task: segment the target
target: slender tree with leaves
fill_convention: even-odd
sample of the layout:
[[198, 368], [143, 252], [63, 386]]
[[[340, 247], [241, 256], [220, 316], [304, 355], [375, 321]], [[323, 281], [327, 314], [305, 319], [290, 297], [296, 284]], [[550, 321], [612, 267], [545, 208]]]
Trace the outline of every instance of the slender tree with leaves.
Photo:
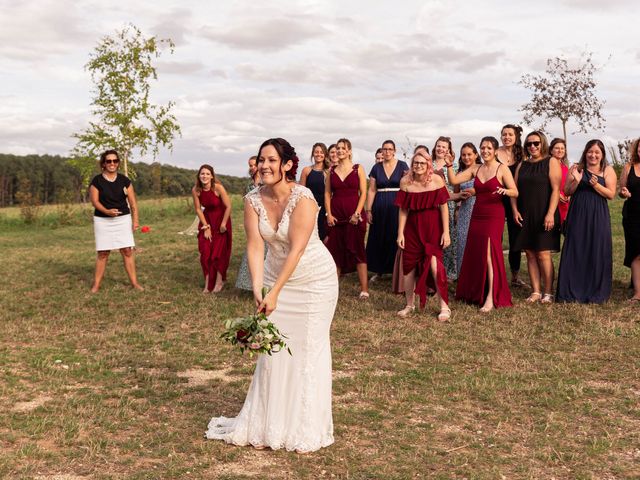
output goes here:
[[560, 57], [547, 59], [546, 75], [536, 75], [524, 74], [518, 83], [532, 91], [531, 100], [519, 109], [524, 113], [523, 121], [531, 126], [536, 118], [541, 118], [540, 130], [544, 128], [550, 120], [557, 119], [561, 120], [565, 142], [567, 138], [566, 124], [571, 118], [577, 123], [579, 131], [586, 133], [588, 127], [604, 131], [605, 120], [601, 111], [604, 104], [597, 96], [595, 91], [597, 84], [594, 77], [600, 68], [593, 63], [592, 53], [582, 53], [580, 65], [571, 67], [567, 59]]
[[110, 148], [117, 149], [123, 161], [125, 175], [129, 175], [129, 161], [135, 150], [141, 155], [151, 151], [155, 160], [161, 146], [172, 149], [174, 136], [180, 134], [180, 128], [175, 117], [171, 112], [174, 102], [163, 105], [153, 105], [150, 100], [151, 80], [158, 80], [154, 62], [166, 47], [173, 54], [174, 45], [171, 39], [145, 38], [137, 27], [130, 24], [112, 36], [106, 36], [98, 44], [85, 67], [90, 73], [93, 84], [92, 114], [95, 118], [83, 132], [73, 134], [77, 141], [73, 151], [71, 163], [81, 171], [87, 183], [95, 167], [97, 158], [100, 152]]

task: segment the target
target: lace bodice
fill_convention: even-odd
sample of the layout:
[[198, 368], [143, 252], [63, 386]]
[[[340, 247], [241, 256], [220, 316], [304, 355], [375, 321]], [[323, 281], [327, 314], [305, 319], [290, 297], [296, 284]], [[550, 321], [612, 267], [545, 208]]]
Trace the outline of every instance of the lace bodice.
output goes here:
[[[261, 235], [269, 246], [264, 269], [264, 281], [266, 285], [272, 285], [275, 281], [290, 250], [289, 229], [290, 217], [301, 198], [307, 198], [315, 201], [312, 192], [306, 187], [296, 184], [292, 189], [289, 199], [279, 223], [274, 230], [268, 219], [266, 209], [262, 201], [261, 193], [264, 187], [257, 188], [245, 196], [258, 215], [259, 221], [258, 227]], [[320, 272], [317, 270], [326, 268], [325, 257], [329, 254], [326, 248], [319, 238], [316, 221], [316, 226], [313, 231], [306, 248], [296, 268], [290, 278], [289, 283], [305, 282]], [[330, 266], [335, 267], [332, 261]]]

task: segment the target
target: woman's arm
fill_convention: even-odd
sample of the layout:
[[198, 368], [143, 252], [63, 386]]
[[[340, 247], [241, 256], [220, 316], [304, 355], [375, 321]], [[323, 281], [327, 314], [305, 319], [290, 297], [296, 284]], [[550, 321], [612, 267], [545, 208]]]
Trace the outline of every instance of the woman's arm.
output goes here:
[[264, 310], [266, 315], [270, 315], [277, 307], [277, 300], [280, 292], [287, 282], [297, 266], [308, 244], [311, 235], [316, 225], [316, 219], [318, 208], [317, 204], [315, 200], [303, 197], [299, 199], [290, 217], [288, 235], [290, 247], [288, 254], [272, 288], [262, 300], [258, 306], [258, 311]]
[[139, 213], [137, 203], [137, 199], [135, 193], [134, 188], [131, 182], [128, 188], [127, 186], [127, 196], [132, 217], [132, 227], [135, 232], [139, 227]]
[[359, 198], [356, 210], [350, 219], [350, 223], [357, 224], [360, 220], [361, 213], [364, 207], [366, 199], [367, 189], [367, 178], [363, 168], [361, 165], [358, 165], [359, 192]]
[[617, 181], [617, 177], [612, 167], [608, 166], [605, 169], [604, 173], [605, 187], [598, 183], [596, 175], [592, 175], [590, 181], [591, 186], [598, 194], [602, 196], [608, 200], [612, 200], [615, 196]]
[[399, 211], [398, 223], [398, 227], [397, 244], [400, 249], [404, 249], [405, 244], [404, 233], [405, 228], [408, 215], [408, 210], [400, 208]]
[[447, 248], [451, 242], [450, 238], [449, 219], [449, 214], [448, 207], [447, 203], [442, 203], [444, 204], [439, 205], [439, 209], [443, 228], [443, 232], [441, 237], [440, 244], [442, 248]]
[[264, 242], [258, 228], [259, 216], [248, 199], [245, 199], [244, 206], [244, 226], [247, 239], [247, 262], [250, 274], [252, 287], [255, 301], [257, 307], [262, 301], [263, 274], [264, 264]]
[[619, 197], [624, 199], [632, 197], [628, 189], [627, 186], [628, 175], [631, 168], [633, 168], [633, 164], [629, 161], [624, 167], [621, 174], [619, 186]]
[[579, 171], [579, 168], [577, 164], [575, 164], [570, 167], [565, 184], [564, 192], [566, 196], [572, 195], [576, 190], [580, 181], [582, 180], [583, 172]]
[[327, 219], [327, 224], [331, 227], [335, 225], [336, 221], [332, 214], [331, 207], [331, 200], [332, 196], [331, 187], [331, 169], [325, 177], [325, 191], [324, 195], [325, 199], [325, 208]]
[[497, 188], [495, 193], [507, 196], [513, 198], [518, 198], [518, 190], [514, 179], [509, 168], [501, 164], [498, 168], [497, 173], [498, 179], [503, 186], [504, 184], [506, 188], [502, 187]]
[[307, 178], [312, 168], [313, 167], [308, 166], [306, 167], [304, 167], [301, 173], [300, 181], [300, 185], [307, 186], [306, 184]]
[[544, 227], [546, 231], [552, 230], [555, 225], [555, 214], [560, 198], [560, 185], [562, 178], [562, 170], [559, 161], [555, 158], [551, 156], [549, 163], [549, 181], [552, 189], [549, 203], [549, 207], [544, 220]]
[[107, 209], [103, 206], [99, 200], [99, 191], [95, 186], [91, 185], [89, 189], [89, 194], [90, 200], [95, 209], [111, 217], [115, 217], [121, 213], [117, 208]]
[[211, 240], [212, 236], [211, 227], [208, 223], [201, 208], [201, 202], [200, 204], [199, 194], [194, 186], [192, 189], [192, 195], [194, 203], [194, 207], [196, 212], [196, 214], [202, 225], [201, 230], [203, 230], [203, 235], [207, 240]]
[[231, 214], [231, 202], [229, 197], [223, 185], [216, 182], [215, 187], [216, 191], [220, 197], [222, 202], [225, 207], [225, 211], [219, 228], [220, 233], [224, 233], [228, 230], [226, 226]]
[[366, 210], [368, 217], [367, 219], [369, 224], [373, 224], [372, 207], [377, 192], [376, 179], [374, 178], [369, 178], [368, 191], [366, 203]]
[[466, 181], [473, 179], [480, 165], [475, 164], [468, 168], [463, 171], [456, 174], [453, 168], [453, 164], [446, 164], [447, 174], [449, 183], [454, 186], [458, 185]]

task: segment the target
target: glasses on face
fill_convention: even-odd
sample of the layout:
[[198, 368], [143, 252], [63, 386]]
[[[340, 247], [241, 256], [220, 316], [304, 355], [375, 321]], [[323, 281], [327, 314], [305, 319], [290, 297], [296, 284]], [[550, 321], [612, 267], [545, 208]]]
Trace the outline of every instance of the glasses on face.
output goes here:
[[120, 160], [118, 159], [107, 159], [103, 162], [106, 164], [119, 164], [120, 162]]
[[539, 147], [541, 143], [540, 141], [529, 141], [531, 142], [526, 142], [525, 145], [528, 148], [532, 146], [537, 147]]
[[382, 151], [393, 151], [396, 149], [392, 148], [382, 148]]
[[414, 166], [425, 166], [429, 163], [425, 162], [415, 162], [414, 160], [413, 165]]

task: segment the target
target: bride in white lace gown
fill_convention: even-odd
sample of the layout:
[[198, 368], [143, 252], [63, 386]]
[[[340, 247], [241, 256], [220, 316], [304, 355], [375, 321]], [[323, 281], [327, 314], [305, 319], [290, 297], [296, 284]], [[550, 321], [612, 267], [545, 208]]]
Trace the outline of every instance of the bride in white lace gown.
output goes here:
[[[318, 237], [317, 220], [318, 207], [310, 190], [294, 183], [298, 159], [292, 146], [282, 138], [265, 141], [259, 151], [258, 164], [264, 185], [246, 195], [244, 209], [248, 259], [257, 310], [264, 309], [269, 318], [287, 338], [292, 355], [284, 351], [271, 356], [260, 355], [243, 407], [236, 418], [214, 417], [209, 423], [206, 438], [220, 439], [232, 444], [304, 452], [313, 451], [333, 443], [331, 356], [329, 335], [338, 295], [337, 273], [333, 258]], [[262, 299], [261, 290], [263, 285], [270, 287], [269, 293]], [[263, 238], [268, 244], [268, 252], [265, 260]]]

